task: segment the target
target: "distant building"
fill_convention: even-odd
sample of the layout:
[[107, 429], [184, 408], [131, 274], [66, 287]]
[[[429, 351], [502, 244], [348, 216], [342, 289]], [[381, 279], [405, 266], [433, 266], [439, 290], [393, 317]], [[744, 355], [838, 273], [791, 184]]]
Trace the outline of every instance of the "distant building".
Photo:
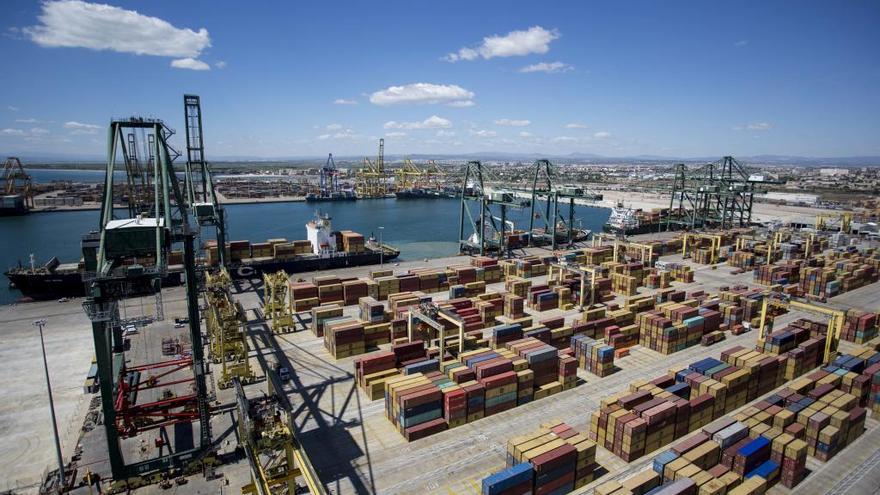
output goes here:
[[778, 192], [768, 192], [764, 195], [764, 199], [768, 201], [777, 201], [796, 204], [800, 204], [815, 205], [818, 201], [818, 196], [814, 194]]
[[825, 176], [839, 176], [848, 175], [849, 170], [845, 168], [821, 168], [819, 171], [820, 175]]

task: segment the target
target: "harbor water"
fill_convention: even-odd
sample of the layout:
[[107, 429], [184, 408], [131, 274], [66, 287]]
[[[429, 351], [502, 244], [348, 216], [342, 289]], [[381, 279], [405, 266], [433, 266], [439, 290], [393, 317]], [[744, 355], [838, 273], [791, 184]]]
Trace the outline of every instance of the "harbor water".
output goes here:
[[[331, 215], [335, 230], [353, 230], [366, 236], [380, 237], [380, 225], [382, 241], [401, 250], [400, 260], [411, 260], [447, 256], [456, 254], [459, 223], [459, 201], [454, 199], [416, 199], [412, 200], [378, 199], [370, 200], [317, 203], [294, 202], [227, 205], [228, 239], [261, 242], [269, 238], [306, 239], [305, 224], [318, 213]], [[32, 213], [25, 216], [0, 218], [0, 266], [6, 268], [27, 263], [32, 253], [39, 266], [55, 255], [63, 262], [72, 262], [81, 258], [80, 239], [83, 233], [97, 229], [99, 212], [95, 210], [79, 211]], [[575, 226], [600, 232], [611, 211], [606, 208], [577, 206]], [[529, 210], [509, 209], [507, 218], [514, 223], [516, 228], [528, 228]], [[13, 303], [22, 296], [18, 291], [7, 289], [8, 281], [4, 280], [0, 293], [0, 304]]]

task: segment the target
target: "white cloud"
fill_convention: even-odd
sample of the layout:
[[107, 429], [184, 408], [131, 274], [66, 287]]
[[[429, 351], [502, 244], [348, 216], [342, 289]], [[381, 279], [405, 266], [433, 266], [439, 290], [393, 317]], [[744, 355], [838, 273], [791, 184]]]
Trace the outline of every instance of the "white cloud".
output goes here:
[[357, 105], [357, 101], [356, 101], [352, 99], [347, 99], [341, 98], [333, 101], [334, 104], [339, 105]]
[[495, 131], [487, 130], [479, 130], [477, 131], [470, 131], [471, 135], [481, 138], [489, 138], [497, 136], [497, 134]]
[[768, 130], [772, 128], [772, 124], [765, 122], [757, 122], [751, 123], [745, 127], [749, 130], [760, 130], [758, 131]]
[[325, 127], [326, 130], [330, 130], [331, 131], [335, 130], [339, 130], [343, 128], [344, 127], [340, 124], [334, 123], [335, 124], [330, 124]]
[[559, 73], [571, 71], [574, 67], [559, 61], [554, 62], [542, 62], [526, 66], [519, 69], [519, 73], [533, 73], [537, 72], [550, 73]]
[[443, 59], [450, 62], [456, 62], [462, 60], [474, 60], [479, 57], [486, 59], [497, 57], [521, 56], [531, 54], [545, 54], [549, 49], [549, 44], [560, 36], [557, 30], [548, 30], [540, 26], [534, 26], [525, 31], [512, 31], [503, 36], [499, 35], [484, 37], [481, 44], [475, 48], [465, 47], [453, 53], [447, 54]]
[[496, 125], [511, 126], [519, 127], [531, 125], [529, 120], [513, 120], [504, 118], [502, 119], [493, 120]]
[[437, 137], [451, 137], [456, 135], [455, 131], [442, 130], [438, 130], [436, 134]]
[[177, 59], [172, 61], [170, 65], [175, 68], [194, 70], [199, 71], [203, 71], [210, 70], [210, 66], [206, 63], [202, 61], [196, 59], [190, 58], [185, 58], [181, 59]]
[[11, 136], [26, 136], [27, 139], [38, 139], [42, 136], [50, 134], [49, 130], [42, 128], [34, 127], [26, 130], [14, 128], [7, 128], [0, 130], [0, 135]]
[[227, 62], [222, 60], [215, 62], [215, 67], [219, 68], [217, 69], [222, 69], [226, 67], [227, 67]]
[[92, 124], [82, 123], [74, 121], [68, 121], [61, 126], [72, 131], [70, 133], [79, 135], [84, 134], [96, 134], [101, 128], [101, 126]]
[[24, 119], [15, 119], [15, 122], [18, 123], [34, 123], [38, 122], [37, 119], [33, 118], [28, 118]]
[[733, 44], [733, 46], [738, 47], [742, 47], [748, 45], [749, 41], [747, 40], [739, 40]]
[[6, 128], [1, 130], [0, 129], [0, 134], [5, 135], [24, 135], [24, 131], [20, 129]]
[[560, 137], [556, 137], [551, 141], [559, 143], [563, 143], [578, 142], [577, 138], [568, 136], [558, 136]]
[[19, 108], [11, 105], [8, 105], [7, 108], [10, 111], [15, 112], [19, 111]]
[[601, 140], [602, 139], [606, 139], [610, 137], [611, 137], [611, 133], [610, 133], [606, 131], [600, 131], [593, 134], [593, 138]]
[[451, 103], [448, 104], [448, 106], [464, 108], [467, 107], [471, 107], [475, 105], [475, 102], [472, 100], [461, 100], [459, 101], [455, 101]]
[[398, 138], [405, 137], [407, 134], [405, 132], [395, 131], [396, 132], [391, 132], [385, 133], [385, 137], [394, 138]]
[[323, 134], [316, 137], [320, 140], [326, 140], [333, 136], [330, 134]]
[[565, 128], [570, 129], [584, 129], [588, 126], [582, 123], [569, 123], [565, 125]]
[[404, 122], [388, 121], [382, 126], [386, 129], [423, 129], [444, 128], [448, 128], [452, 127], [452, 123], [450, 120], [434, 115], [420, 122]]
[[522, 138], [529, 138], [535, 136], [531, 133], [526, 131], [522, 131], [517, 135]]
[[456, 85], [446, 85], [427, 83], [414, 83], [400, 86], [393, 86], [372, 93], [369, 98], [371, 103], [378, 105], [411, 104], [432, 104], [445, 103], [462, 105], [457, 102], [465, 102], [473, 99], [474, 93]]
[[30, 129], [30, 134], [35, 135], [43, 135], [48, 134], [51, 132], [49, 130], [35, 127]]
[[[23, 28], [22, 32], [32, 41], [43, 47], [65, 47], [86, 48], [100, 51], [104, 50], [141, 55], [149, 55], [193, 60], [211, 45], [208, 31], [202, 27], [197, 32], [187, 28], [178, 28], [162, 19], [141, 14], [135, 11], [109, 5], [72, 0], [46, 1], [41, 6], [42, 11], [38, 18], [40, 24]], [[171, 64], [176, 68], [186, 63], [175, 61], [178, 65]]]

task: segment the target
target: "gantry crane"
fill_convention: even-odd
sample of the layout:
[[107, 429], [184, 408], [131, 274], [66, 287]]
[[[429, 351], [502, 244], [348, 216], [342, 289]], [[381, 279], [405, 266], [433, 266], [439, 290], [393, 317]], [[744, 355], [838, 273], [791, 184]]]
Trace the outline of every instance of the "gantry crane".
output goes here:
[[[557, 248], [557, 241], [563, 241], [570, 247], [580, 234], [576, 237], [574, 224], [575, 199], [581, 199], [597, 201], [602, 199], [602, 195], [587, 190], [577, 186], [559, 186], [555, 185], [556, 175], [555, 167], [549, 160], [541, 159], [534, 161], [531, 174], [532, 182], [530, 191], [531, 197], [531, 212], [529, 224], [530, 245], [546, 243], [548, 236], [553, 250]], [[559, 206], [560, 199], [568, 201], [568, 214], [567, 218], [560, 215]], [[545, 201], [545, 210], [542, 216], [536, 209], [539, 201]], [[544, 226], [536, 230], [535, 225], [535, 219], [541, 219]]]
[[[219, 202], [214, 188], [212, 174], [210, 166], [205, 157], [200, 97], [196, 95], [184, 95], [184, 100], [187, 158], [185, 175], [186, 179], [186, 199], [199, 225], [214, 227], [217, 241], [220, 266], [226, 266], [226, 235], [225, 212]], [[197, 173], [198, 182], [193, 176]]]
[[289, 279], [288, 274], [283, 270], [273, 273], [263, 273], [264, 287], [263, 309], [264, 317], [270, 321], [270, 326], [275, 333], [284, 333], [292, 331], [294, 324], [293, 319], [292, 302], [288, 300], [288, 285]]
[[426, 173], [414, 164], [409, 158], [405, 158], [403, 166], [395, 172], [395, 189], [399, 191], [413, 189], [420, 187], [423, 178], [425, 177]]
[[231, 387], [235, 378], [244, 383], [252, 382], [255, 378], [249, 359], [249, 346], [244, 325], [246, 321], [245, 313], [240, 303], [234, 299], [231, 293], [231, 280], [225, 268], [221, 268], [216, 274], [206, 273], [205, 302], [206, 313], [205, 318], [209, 339], [210, 356], [213, 362], [220, 365], [221, 373], [217, 383], [222, 390]]
[[367, 157], [364, 158], [364, 163], [362, 167], [356, 171], [356, 192], [359, 198], [380, 198], [384, 197], [389, 193], [388, 189], [387, 176], [385, 171], [384, 156], [384, 139], [380, 137], [379, 144], [379, 152], [375, 164]]
[[25, 213], [34, 207], [33, 197], [32, 182], [30, 175], [26, 173], [19, 158], [15, 157], [7, 157], [4, 167], [4, 182], [3, 195], [9, 197], [14, 197], [13, 204], [7, 205], [7, 200], [4, 199], [3, 209], [2, 214], [20, 214]]
[[[560, 284], [563, 282], [565, 273], [569, 273], [578, 275], [580, 279], [580, 291], [578, 297], [578, 309], [581, 310], [595, 304], [596, 287], [597, 279], [601, 277], [601, 268], [597, 266], [586, 266], [561, 262], [551, 264], [548, 273], [548, 281], [555, 281]], [[586, 280], [589, 276], [589, 281]]]
[[852, 212], [843, 212], [839, 213], [821, 213], [816, 216], [815, 225], [816, 232], [828, 230], [836, 230], [842, 233], [847, 234], [851, 233], [851, 227], [853, 216]]
[[[478, 252], [481, 256], [490, 250], [497, 250], [502, 256], [509, 252], [506, 234], [513, 229], [508, 229], [508, 225], [513, 223], [507, 220], [507, 207], [522, 208], [530, 206], [530, 201], [516, 197], [516, 193], [497, 189], [490, 192], [486, 186], [491, 175], [488, 169], [479, 161], [468, 161], [460, 193], [459, 253]], [[471, 203], [479, 204], [479, 213], [476, 219], [471, 210]], [[500, 207], [500, 217], [494, 216], [492, 206]], [[470, 227], [471, 235], [466, 237], [466, 224]]]
[[319, 194], [323, 197], [330, 197], [339, 192], [339, 185], [338, 181], [339, 171], [336, 166], [332, 153], [329, 153], [325, 165], [321, 168], [320, 173]]
[[[102, 206], [99, 217], [99, 236], [93, 261], [89, 262], [92, 273], [85, 279], [88, 294], [82, 306], [91, 320], [108, 459], [113, 477], [122, 489], [133, 479], [159, 469], [179, 468], [188, 473], [202, 469], [209, 460], [212, 451], [209, 396], [206, 384], [207, 367], [204, 358], [200, 322], [194, 240], [197, 232], [190, 224], [190, 203], [184, 197], [173, 166], [174, 157], [179, 156], [167, 142], [174, 132], [159, 120], [133, 118], [111, 121], [108, 137], [108, 157], [105, 170]], [[191, 354], [188, 360], [134, 365], [126, 360], [122, 332], [123, 319], [119, 307], [132, 293], [147, 293], [156, 295], [156, 320], [162, 320], [161, 281], [166, 275], [170, 250], [174, 244], [183, 244], [186, 298]], [[152, 171], [153, 195], [143, 211], [132, 217], [114, 208], [113, 193], [117, 154], [126, 144], [127, 134], [142, 132], [150, 135], [155, 161]], [[174, 449], [147, 461], [128, 463], [119, 439], [131, 433], [129, 426], [142, 427], [144, 417], [149, 417], [148, 427], [187, 423], [198, 439], [194, 446]], [[182, 366], [184, 374], [191, 371], [191, 377], [180, 381], [188, 383], [189, 394], [173, 394], [152, 402], [138, 394], [128, 394], [121, 402], [118, 393], [121, 379], [131, 387], [154, 384], [142, 372], [149, 370], [163, 369], [162, 374]]]
[[717, 263], [720, 255], [720, 250], [722, 243], [722, 236], [717, 234], [694, 232], [688, 232], [683, 235], [682, 250], [682, 257], [686, 258], [691, 255], [691, 250], [703, 248], [703, 241], [709, 241], [710, 261], [709, 264], [713, 265]]
[[834, 360], [837, 350], [846, 315], [843, 311], [793, 299], [789, 296], [772, 292], [764, 293], [760, 318], [758, 339], [761, 345], [772, 331], [774, 316], [768, 313], [771, 308], [777, 308], [786, 311], [792, 308], [825, 316], [829, 319], [823, 355], [823, 363], [828, 364]]

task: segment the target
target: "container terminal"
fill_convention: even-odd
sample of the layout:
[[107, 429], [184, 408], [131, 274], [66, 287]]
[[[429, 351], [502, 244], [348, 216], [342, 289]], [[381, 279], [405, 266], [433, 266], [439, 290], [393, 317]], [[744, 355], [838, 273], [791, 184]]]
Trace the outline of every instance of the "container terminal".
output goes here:
[[[873, 493], [880, 482], [880, 342], [878, 320], [880, 252], [875, 239], [855, 232], [852, 212], [833, 212], [787, 222], [760, 223], [752, 216], [753, 198], [772, 183], [729, 156], [698, 168], [680, 167], [663, 215], [643, 215], [649, 232], [584, 232], [576, 228], [575, 203], [600, 199], [596, 191], [559, 182], [553, 162], [538, 159], [530, 169], [531, 187], [507, 186], [481, 161], [469, 162], [458, 179], [460, 256], [394, 263], [395, 249], [331, 227], [327, 216], [311, 220], [306, 242], [237, 243], [226, 238], [226, 223], [203, 146], [201, 100], [185, 94], [185, 163], [175, 163], [169, 127], [160, 120], [137, 118], [112, 120], [99, 226], [78, 279], [84, 292], [64, 302], [44, 301], [0, 307], [5, 361], [23, 373], [8, 388], [1, 413], [7, 446], [1, 449], [6, 489], [16, 493], [435, 493], [458, 494], [594, 493], [603, 495], [654, 494]], [[56, 456], [51, 425], [45, 420], [42, 375], [30, 350], [34, 323], [46, 331], [49, 356], [65, 355], [53, 384], [60, 453]], [[423, 187], [390, 188], [382, 160], [368, 160], [361, 173], [356, 196], [419, 195]], [[311, 274], [287, 272], [283, 262], [371, 250], [381, 256], [369, 263], [319, 267]], [[125, 168], [129, 202], [123, 210], [114, 209], [114, 170]], [[529, 228], [511, 228], [506, 216], [512, 209], [529, 211]], [[151, 159], [138, 165], [131, 157], [147, 143]], [[332, 201], [349, 193], [332, 191], [312, 199]], [[331, 156], [324, 188], [335, 186]], [[631, 215], [620, 212], [620, 225], [632, 225]], [[178, 284], [162, 283], [177, 269]]]

